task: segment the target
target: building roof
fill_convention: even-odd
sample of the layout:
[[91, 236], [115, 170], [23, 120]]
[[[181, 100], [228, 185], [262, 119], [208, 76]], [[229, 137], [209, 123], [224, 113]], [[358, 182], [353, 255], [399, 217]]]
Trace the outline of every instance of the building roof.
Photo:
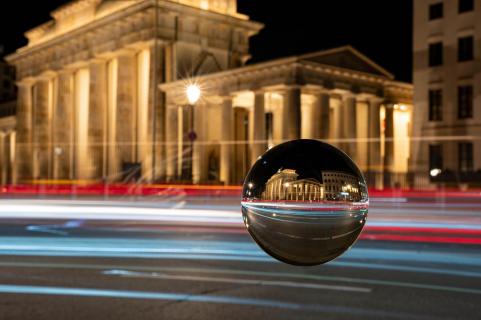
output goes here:
[[[202, 14], [208, 14], [219, 19], [229, 18], [234, 21], [243, 25], [249, 26], [254, 34], [263, 28], [263, 24], [249, 20], [248, 16], [237, 12], [236, 6], [230, 5], [223, 8], [219, 7], [219, 2], [210, 4], [206, 7], [202, 6], [200, 1], [184, 0], [143, 0], [125, 1], [119, 0], [115, 1], [101, 0], [73, 0], [62, 5], [50, 13], [53, 19], [39, 25], [23, 33], [28, 40], [27, 47], [31, 47], [63, 35], [73, 30], [77, 30], [98, 20], [117, 12], [124, 11], [129, 7], [142, 6], [157, 6], [161, 8], [177, 11], [181, 11], [180, 14], [184, 14], [184, 11], [190, 9], [201, 10]], [[234, 1], [232, 0], [223, 0], [226, 1]], [[25, 47], [19, 49], [25, 49]]]
[[383, 76], [391, 79], [395, 79], [393, 75], [356, 49], [351, 46], [343, 46], [327, 50], [306, 54], [299, 56], [299, 60], [304, 61], [308, 61], [320, 64], [329, 65], [352, 70]]
[[185, 95], [184, 90], [186, 83], [195, 82], [199, 83], [207, 95], [222, 95], [231, 92], [238, 92], [246, 90], [256, 90], [262, 88], [273, 88], [285, 85], [303, 85], [318, 86], [330, 89], [338, 89], [380, 96], [387, 98], [388, 94], [390, 99], [400, 96], [407, 97], [402, 101], [412, 101], [412, 84], [395, 81], [393, 75], [351, 46], [345, 46], [337, 48], [267, 61], [226, 70], [199, 75], [195, 75], [189, 79], [180, 79], [175, 81], [159, 84], [159, 88], [165, 92], [169, 92], [169, 97], [175, 101], [182, 101]]

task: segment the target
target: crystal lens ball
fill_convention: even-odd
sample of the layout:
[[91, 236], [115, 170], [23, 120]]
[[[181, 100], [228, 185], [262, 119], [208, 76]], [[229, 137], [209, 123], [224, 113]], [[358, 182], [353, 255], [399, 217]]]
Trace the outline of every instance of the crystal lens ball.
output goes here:
[[345, 153], [333, 146], [316, 140], [303, 140], [286, 142], [270, 149], [257, 160], [246, 177], [242, 192], [242, 214], [245, 225], [252, 238], [267, 253], [278, 260], [295, 265], [316, 265], [325, 263], [344, 253], [357, 239], [366, 222], [369, 204], [367, 186], [362, 174], [356, 165]]

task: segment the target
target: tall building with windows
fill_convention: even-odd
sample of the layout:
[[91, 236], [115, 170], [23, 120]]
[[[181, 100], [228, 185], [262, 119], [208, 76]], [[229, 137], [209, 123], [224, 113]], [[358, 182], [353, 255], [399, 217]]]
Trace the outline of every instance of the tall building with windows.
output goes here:
[[[135, 177], [148, 182], [182, 182], [240, 184], [250, 166], [267, 148], [287, 140], [302, 138], [322, 139], [338, 146], [347, 152], [365, 173], [370, 185], [375, 187], [408, 186], [407, 175], [410, 146], [405, 138], [411, 132], [412, 86], [395, 80], [392, 74], [355, 49], [349, 46], [245, 66], [249, 56], [249, 38], [261, 30], [262, 25], [237, 12], [235, 0], [147, 0], [125, 1], [74, 0], [52, 12], [53, 19], [27, 32], [28, 44], [6, 58], [17, 70], [18, 97], [14, 181], [18, 183], [48, 179], [82, 181], [125, 181]], [[186, 96], [186, 84], [196, 82], [201, 89], [201, 98], [193, 107]]]
[[415, 0], [414, 5], [414, 63], [413, 70], [414, 98], [413, 102], [416, 107], [413, 112], [412, 153], [410, 161], [411, 171], [416, 172], [415, 176], [418, 184], [445, 185], [457, 185], [461, 184], [472, 185], [479, 184], [481, 180], [481, 12], [481, 0]]

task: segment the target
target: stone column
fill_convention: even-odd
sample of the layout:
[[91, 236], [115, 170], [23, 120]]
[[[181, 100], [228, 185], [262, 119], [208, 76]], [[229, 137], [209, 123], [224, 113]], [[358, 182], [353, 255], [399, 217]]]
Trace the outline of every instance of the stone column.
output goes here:
[[11, 184], [15, 184], [17, 180], [15, 168], [16, 158], [15, 150], [16, 146], [16, 132], [12, 130], [9, 135], [8, 137], [9, 149], [8, 151], [9, 155], [8, 160], [9, 158], [8, 175], [8, 183]]
[[258, 157], [262, 155], [266, 149], [265, 136], [265, 95], [264, 91], [259, 90], [254, 92], [254, 103], [249, 115], [250, 133], [249, 138], [250, 136], [251, 156], [251, 165], [253, 165], [258, 158]]
[[142, 173], [142, 178], [150, 182], [165, 176], [165, 166], [157, 165], [162, 163], [164, 146], [162, 143], [164, 139], [164, 111], [161, 92], [158, 87], [159, 83], [163, 82], [163, 48], [152, 40], [148, 45], [140, 49], [136, 54], [136, 70], [137, 74], [136, 91], [136, 141], [136, 162], [141, 163]]
[[72, 70], [63, 70], [58, 73], [56, 107], [54, 105], [54, 112], [55, 116], [54, 121], [53, 137], [54, 155], [54, 170], [53, 175], [55, 179], [74, 179], [73, 165], [74, 143], [74, 83]]
[[[157, 49], [154, 43], [150, 48], [149, 79], [149, 115], [148, 119], [149, 123], [149, 135], [152, 142], [151, 149], [152, 158], [151, 162], [152, 172], [151, 178], [153, 181], [164, 178], [166, 174], [166, 167], [165, 163], [166, 151], [164, 143], [165, 141], [165, 124], [166, 110], [163, 97], [163, 93], [158, 88], [159, 83], [163, 83], [165, 79], [164, 61], [165, 57], [165, 47], [157, 44]], [[152, 140], [152, 132], [154, 132], [154, 136]]]
[[330, 122], [329, 116], [330, 108], [330, 97], [327, 91], [320, 91], [315, 94], [315, 99], [312, 110], [312, 119], [311, 117], [312, 125], [312, 132], [311, 137], [314, 139], [328, 139], [330, 130], [329, 126]]
[[179, 139], [178, 134], [178, 107], [172, 104], [168, 104], [166, 108], [166, 116], [165, 120], [166, 134], [166, 158], [162, 160], [165, 162], [166, 170], [166, 177], [167, 181], [174, 181], [177, 177], [177, 151]]
[[331, 139], [335, 140], [334, 145], [341, 149], [342, 145], [338, 140], [344, 138], [343, 133], [343, 109], [342, 100], [336, 96], [336, 97], [331, 100], [331, 102], [333, 105], [333, 114], [332, 118], [333, 126], [330, 127], [330, 137]]
[[12, 147], [12, 143], [13, 131], [7, 132], [4, 136], [3, 142], [4, 148], [3, 147], [4, 157], [4, 180], [7, 185], [11, 182], [12, 169], [11, 171], [12, 163], [12, 156], [13, 156], [11, 148]]
[[[117, 155], [117, 159], [111, 159], [117, 161], [120, 168], [126, 163], [132, 163], [136, 161], [136, 116], [136, 58], [134, 52], [127, 51], [120, 54], [117, 58], [118, 62], [117, 81], [117, 100], [116, 131]], [[119, 178], [122, 179], [121, 175]]]
[[106, 150], [106, 142], [107, 134], [105, 126], [107, 106], [107, 69], [106, 62], [102, 60], [93, 60], [90, 64], [89, 99], [89, 109], [88, 118], [89, 124], [88, 128], [89, 162], [89, 178], [94, 179], [102, 179], [106, 178], [107, 172], [104, 161], [104, 157]]
[[394, 156], [394, 109], [393, 104], [386, 104], [385, 107], [385, 128], [384, 151], [384, 187], [392, 187], [392, 182], [391, 176], [393, 172]]
[[10, 184], [12, 175], [12, 143], [14, 143], [12, 138], [14, 134], [13, 131], [7, 132], [0, 131], [0, 186]]
[[106, 154], [107, 178], [109, 182], [118, 179], [120, 162], [117, 153], [117, 126], [122, 125], [117, 123], [117, 100], [118, 92], [117, 88], [118, 72], [118, 59], [113, 59], [108, 62], [107, 67], [107, 110], [105, 124], [107, 146]]
[[351, 158], [355, 163], [357, 160], [357, 133], [356, 98], [353, 94], [348, 94], [343, 97], [343, 110], [344, 108], [343, 117], [343, 135], [345, 139], [350, 139], [344, 145], [344, 150]]
[[383, 167], [381, 159], [381, 126], [380, 115], [381, 99], [372, 99], [368, 101], [369, 105], [369, 122], [368, 135], [369, 141], [368, 148], [369, 152], [368, 167], [368, 175], [371, 179], [371, 184], [377, 189], [383, 189], [383, 182], [382, 175]]
[[288, 140], [293, 140], [301, 138], [301, 127], [300, 129], [301, 121], [301, 88], [297, 86], [291, 86], [285, 91], [284, 96], [283, 110], [284, 116], [284, 120], [283, 122], [285, 126], [284, 130], [285, 138]]
[[26, 79], [17, 83], [18, 88], [17, 101], [17, 111], [16, 115], [17, 121], [16, 129], [17, 133], [17, 137], [16, 152], [17, 158], [15, 170], [18, 181], [17, 182], [21, 183], [32, 179], [33, 171], [32, 128], [33, 118], [32, 109], [33, 99], [32, 95], [33, 87], [33, 79]]
[[7, 183], [7, 167], [8, 161], [6, 149], [6, 140], [7, 134], [2, 131], [0, 131], [0, 186], [8, 184]]
[[192, 179], [193, 153], [193, 146], [189, 140], [188, 142], [188, 133], [191, 129], [191, 126], [194, 126], [193, 120], [194, 112], [192, 106], [186, 105], [177, 105], [177, 163], [176, 176], [181, 180]]
[[33, 126], [34, 162], [34, 179], [49, 179], [49, 171], [51, 156], [50, 152], [51, 132], [51, 113], [49, 109], [50, 105], [50, 89], [50, 79], [46, 78], [41, 78], [36, 84], [36, 91]]
[[75, 103], [74, 126], [74, 178], [80, 180], [89, 179], [89, 162], [89, 145], [88, 141], [89, 119], [89, 99], [90, 95], [89, 90], [89, 83], [90, 79], [89, 74], [89, 69], [87, 66], [83, 66], [75, 71], [74, 78], [74, 99]]
[[234, 139], [233, 120], [232, 97], [228, 96], [223, 97], [222, 103], [221, 118], [221, 140], [222, 138], [220, 149], [220, 181], [224, 182], [224, 184], [230, 184], [232, 180], [232, 168], [231, 166], [233, 161], [232, 154], [233, 145], [231, 143]]
[[204, 127], [206, 123], [206, 111], [207, 106], [203, 103], [199, 103], [193, 106], [194, 122], [194, 130], [197, 137], [193, 144], [192, 167], [192, 177], [193, 183], [197, 184], [203, 181], [207, 180], [207, 176], [208, 176], [205, 156], [206, 152], [206, 145], [204, 145], [205, 139]]

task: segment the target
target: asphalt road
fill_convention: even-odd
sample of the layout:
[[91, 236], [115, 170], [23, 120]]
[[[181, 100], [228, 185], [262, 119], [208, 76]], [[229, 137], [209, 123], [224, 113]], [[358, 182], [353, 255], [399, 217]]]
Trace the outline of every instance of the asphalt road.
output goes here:
[[[481, 319], [481, 246], [450, 243], [359, 240], [345, 255], [325, 265], [314, 267], [294, 267], [276, 261], [265, 254], [254, 244], [240, 223], [240, 216], [228, 214], [234, 204], [228, 201], [213, 204], [193, 201], [183, 203], [172, 198], [171, 202], [153, 203], [148, 201], [115, 203], [95, 202], [7, 201], [2, 199], [0, 206], [0, 319], [353, 319]], [[443, 205], [444, 209], [436, 210], [421, 203], [384, 203], [374, 205], [368, 224], [439, 226], [466, 227], [476, 230], [480, 214], [477, 204]]]

